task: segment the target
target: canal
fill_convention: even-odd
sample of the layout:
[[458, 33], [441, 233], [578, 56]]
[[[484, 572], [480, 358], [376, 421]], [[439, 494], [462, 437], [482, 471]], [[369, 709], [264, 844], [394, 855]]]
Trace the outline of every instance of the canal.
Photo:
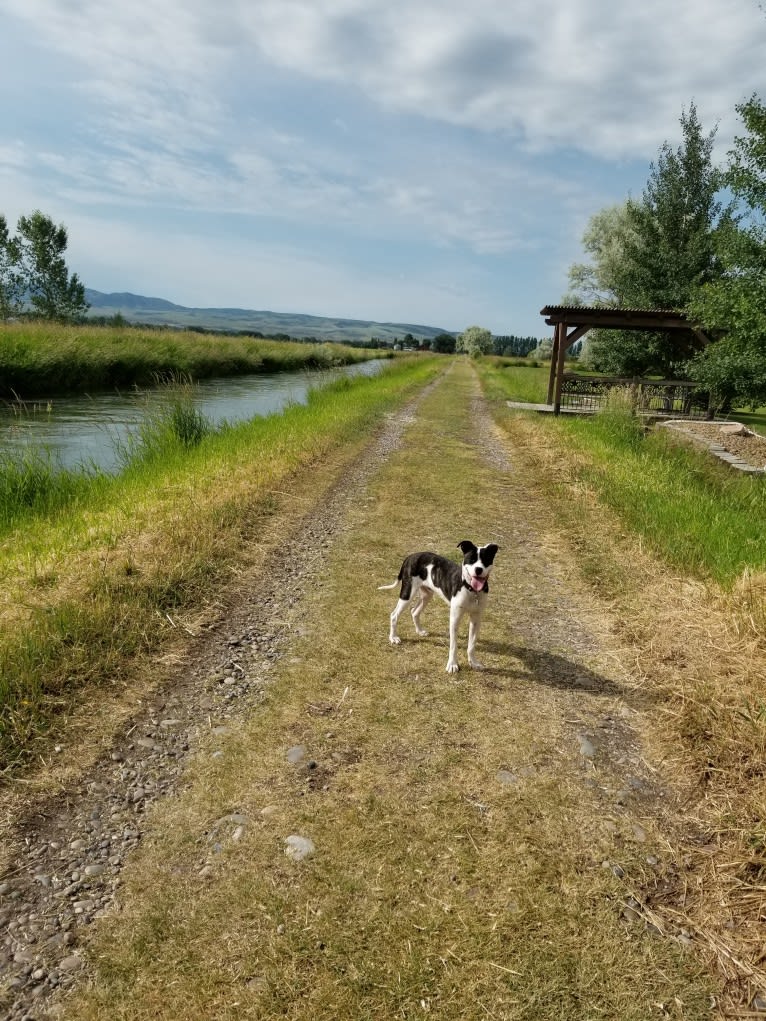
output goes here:
[[[62, 467], [92, 466], [107, 472], [115, 472], [121, 465], [120, 453], [148, 416], [159, 411], [175, 398], [167, 387], [123, 392], [113, 392], [0, 403], [0, 452], [20, 453], [29, 448], [47, 451], [54, 462]], [[330, 369], [252, 375], [204, 380], [188, 388], [195, 407], [215, 426], [279, 412], [291, 403], [306, 403], [309, 390], [341, 378], [376, 374], [385, 363], [382, 358]]]

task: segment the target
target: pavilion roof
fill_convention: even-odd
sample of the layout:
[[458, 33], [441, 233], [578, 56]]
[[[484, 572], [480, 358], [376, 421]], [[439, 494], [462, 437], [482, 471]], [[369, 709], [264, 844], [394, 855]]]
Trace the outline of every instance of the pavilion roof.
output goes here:
[[553, 325], [562, 322], [572, 326], [611, 327], [626, 329], [677, 329], [694, 330], [695, 327], [683, 311], [676, 309], [652, 308], [628, 308], [597, 306], [560, 305], [545, 305], [540, 314], [546, 317], [546, 324]]

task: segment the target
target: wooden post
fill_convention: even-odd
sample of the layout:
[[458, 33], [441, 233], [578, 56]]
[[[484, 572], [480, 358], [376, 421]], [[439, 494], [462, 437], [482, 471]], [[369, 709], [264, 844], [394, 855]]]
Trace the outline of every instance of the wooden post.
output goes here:
[[560, 332], [563, 326], [563, 323], [556, 323], [554, 327], [553, 345], [552, 347], [547, 396], [547, 403], [552, 405], [554, 396], [556, 369], [558, 357], [558, 352], [560, 344]]
[[555, 388], [553, 402], [555, 415], [560, 415], [562, 381], [567, 348], [566, 323], [561, 322], [558, 327], [560, 331], [556, 363], [556, 367]]

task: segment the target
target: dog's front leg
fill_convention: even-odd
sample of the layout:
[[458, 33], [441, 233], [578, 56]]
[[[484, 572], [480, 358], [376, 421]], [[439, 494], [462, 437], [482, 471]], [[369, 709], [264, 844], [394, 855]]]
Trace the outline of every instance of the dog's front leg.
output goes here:
[[463, 615], [463, 608], [454, 600], [450, 605], [450, 615], [449, 634], [450, 640], [448, 661], [445, 672], [454, 673], [459, 671], [459, 665], [457, 661], [457, 639], [458, 627]]
[[483, 670], [484, 666], [475, 658], [475, 649], [481, 625], [482, 615], [480, 614], [471, 615], [469, 626], [468, 644], [467, 651], [469, 664], [472, 669]]

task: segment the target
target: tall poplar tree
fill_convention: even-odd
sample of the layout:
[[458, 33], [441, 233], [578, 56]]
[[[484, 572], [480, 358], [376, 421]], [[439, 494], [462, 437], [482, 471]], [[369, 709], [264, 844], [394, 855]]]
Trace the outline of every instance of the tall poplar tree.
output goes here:
[[[701, 287], [720, 277], [722, 269], [716, 246], [717, 235], [732, 221], [731, 207], [722, 203], [718, 196], [723, 186], [723, 174], [711, 161], [716, 130], [704, 134], [694, 103], [680, 117], [682, 140], [676, 149], [666, 140], [651, 166], [649, 178], [640, 200], [629, 198], [624, 206], [603, 211], [591, 220], [590, 236], [585, 232], [591, 253], [595, 255], [595, 277], [587, 277], [587, 267], [572, 267], [569, 278], [573, 284], [607, 284], [609, 303], [629, 308], [685, 309]], [[588, 361], [598, 368], [623, 376], [654, 372], [666, 375], [684, 375], [688, 361], [700, 346], [693, 334], [630, 334], [620, 331], [598, 331], [588, 343]]]
[[640, 306], [683, 310], [700, 287], [721, 276], [721, 267], [717, 256], [715, 240], [718, 229], [730, 216], [730, 209], [717, 198], [723, 186], [723, 173], [711, 161], [716, 130], [705, 136], [693, 102], [688, 111], [681, 114], [682, 143], [675, 149], [666, 141], [660, 149], [656, 163], [651, 164], [649, 179], [640, 201], [629, 200], [627, 207], [631, 230], [626, 234], [625, 253], [631, 267], [631, 275], [626, 283], [629, 300]]

